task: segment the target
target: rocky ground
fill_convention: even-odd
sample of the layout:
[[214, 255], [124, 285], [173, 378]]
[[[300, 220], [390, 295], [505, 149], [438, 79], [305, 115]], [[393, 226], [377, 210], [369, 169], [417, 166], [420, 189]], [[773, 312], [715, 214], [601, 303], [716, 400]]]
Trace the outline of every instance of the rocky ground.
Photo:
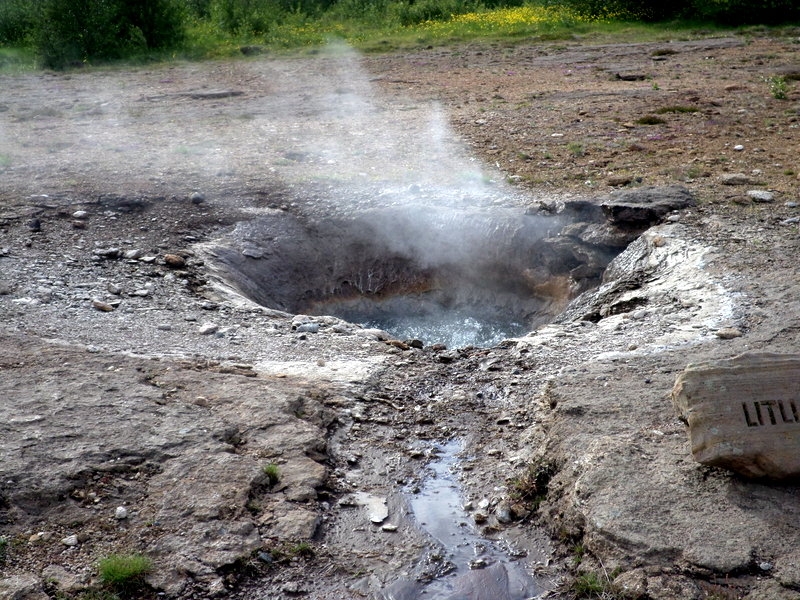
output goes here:
[[[751, 481], [695, 463], [670, 398], [671, 385], [687, 364], [757, 350], [797, 352], [800, 327], [800, 244], [798, 38], [794, 37], [736, 37], [600, 46], [583, 43], [479, 45], [359, 58], [342, 49], [301, 58], [258, 57], [232, 62], [5, 76], [0, 91], [0, 362], [2, 462], [0, 466], [1, 598], [85, 597], [98, 583], [97, 560], [112, 553], [145, 552], [154, 563], [140, 597], [343, 598], [417, 598], [421, 584], [446, 572], [446, 555], [409, 514], [408, 499], [423, 488], [438, 446], [454, 438], [462, 443], [456, 470], [469, 511], [463, 521], [488, 538], [504, 541], [538, 578], [543, 594], [568, 597], [590, 581], [608, 598], [799, 598], [798, 486]], [[401, 201], [402, 190], [440, 190], [453, 179], [487, 182], [491, 193], [477, 196], [481, 210], [555, 211], [563, 202], [652, 185], [684, 185], [698, 205], [671, 213], [613, 262], [600, 289], [573, 304], [554, 324], [491, 348], [412, 348], [332, 317], [300, 317], [255, 305], [222, 287], [207, 248], [242, 222], [278, 211], [294, 215], [348, 214]], [[517, 598], [489, 566], [460, 574], [453, 598]], [[768, 78], [786, 76], [789, 98], [775, 99]], [[377, 524], [369, 519], [376, 506], [388, 514]]]

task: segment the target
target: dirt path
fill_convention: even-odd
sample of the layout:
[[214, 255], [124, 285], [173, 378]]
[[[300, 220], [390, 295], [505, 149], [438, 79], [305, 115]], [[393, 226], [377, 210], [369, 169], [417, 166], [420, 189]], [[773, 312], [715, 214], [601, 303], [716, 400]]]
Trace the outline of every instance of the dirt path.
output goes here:
[[[331, 55], [5, 77], [0, 82], [0, 443], [1, 598], [75, 597], [97, 580], [96, 560], [113, 552], [146, 552], [155, 562], [144, 596], [205, 597], [413, 598], [419, 584], [448, 571], [446, 556], [408, 513], [408, 496], [424, 486], [437, 445], [452, 439], [463, 444], [457, 471], [465, 502], [474, 504], [463, 520], [487, 538], [507, 543], [553, 593], [563, 595], [575, 572], [614, 580], [615, 594], [628, 598], [799, 598], [798, 487], [754, 483], [695, 464], [668, 397], [673, 381], [688, 362], [729, 357], [746, 350], [797, 352], [799, 327], [800, 97], [792, 79], [787, 100], [774, 99], [765, 78], [799, 72], [796, 39], [725, 38], [634, 45], [479, 45], [359, 58], [340, 48]], [[646, 234], [626, 255], [650, 265], [637, 289], [588, 300], [588, 308], [618, 307], [596, 322], [575, 317], [490, 349], [411, 349], [385, 343], [378, 334], [332, 318], [301, 319], [224, 295], [213, 283], [202, 244], [228, 234], [236, 223], [278, 211], [297, 216], [345, 215], [394, 203], [407, 191], [423, 194], [473, 181], [489, 186], [453, 199], [454, 204], [537, 212], [567, 200], [649, 185], [685, 185], [699, 202]], [[537, 510], [523, 496], [540, 466], [553, 476]], [[370, 523], [364, 497], [386, 501], [388, 517], [379, 524]], [[715, 332], [733, 327], [743, 335], [723, 341]]]

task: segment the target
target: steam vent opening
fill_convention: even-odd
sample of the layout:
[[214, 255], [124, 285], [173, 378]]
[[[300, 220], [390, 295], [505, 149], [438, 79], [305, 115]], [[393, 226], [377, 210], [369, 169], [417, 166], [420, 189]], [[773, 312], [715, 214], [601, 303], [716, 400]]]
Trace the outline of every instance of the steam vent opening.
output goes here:
[[425, 345], [441, 343], [449, 347], [492, 346], [507, 338], [522, 335], [552, 321], [577, 295], [598, 285], [609, 262], [643, 231], [673, 211], [694, 203], [689, 191], [679, 187], [636, 189], [601, 200], [571, 200], [530, 209], [484, 208], [436, 208], [410, 205], [366, 210], [355, 215], [318, 219], [276, 210], [237, 225], [231, 234], [207, 247], [212, 271], [230, 288], [261, 305], [295, 314], [331, 315], [372, 328], [384, 329], [400, 340], [421, 340]]

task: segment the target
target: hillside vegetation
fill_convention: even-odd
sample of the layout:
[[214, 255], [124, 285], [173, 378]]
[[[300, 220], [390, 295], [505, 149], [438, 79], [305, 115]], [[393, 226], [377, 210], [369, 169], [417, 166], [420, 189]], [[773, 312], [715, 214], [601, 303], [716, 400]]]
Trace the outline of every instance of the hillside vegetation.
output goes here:
[[668, 3], [655, 0], [205, 0], [0, 0], [0, 66], [15, 60], [50, 68], [62, 68], [119, 59], [161, 59], [175, 56], [198, 58], [230, 55], [243, 50], [293, 48], [317, 45], [334, 36], [367, 50], [484, 37], [535, 37], [556, 39], [629, 23], [671, 22], [672, 27], [690, 24], [714, 25], [773, 24], [800, 21], [800, 5], [794, 0], [678, 0]]

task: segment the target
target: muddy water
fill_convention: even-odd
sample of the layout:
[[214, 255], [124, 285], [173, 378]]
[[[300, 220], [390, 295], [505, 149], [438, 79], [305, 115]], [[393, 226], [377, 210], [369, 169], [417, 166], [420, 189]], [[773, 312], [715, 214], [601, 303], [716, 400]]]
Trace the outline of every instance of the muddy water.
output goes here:
[[502, 540], [490, 540], [480, 535], [474, 526], [472, 517], [463, 509], [464, 501], [455, 472], [462, 447], [461, 442], [456, 440], [439, 447], [441, 455], [429, 465], [430, 474], [418, 493], [408, 493], [408, 503], [418, 526], [429, 534], [438, 548], [425, 559], [429, 566], [416, 581], [402, 580], [396, 582], [383, 592], [384, 600], [523, 600], [536, 597], [549, 589], [548, 581], [537, 579], [532, 572], [532, 563], [536, 558], [527, 550], [521, 550]]

